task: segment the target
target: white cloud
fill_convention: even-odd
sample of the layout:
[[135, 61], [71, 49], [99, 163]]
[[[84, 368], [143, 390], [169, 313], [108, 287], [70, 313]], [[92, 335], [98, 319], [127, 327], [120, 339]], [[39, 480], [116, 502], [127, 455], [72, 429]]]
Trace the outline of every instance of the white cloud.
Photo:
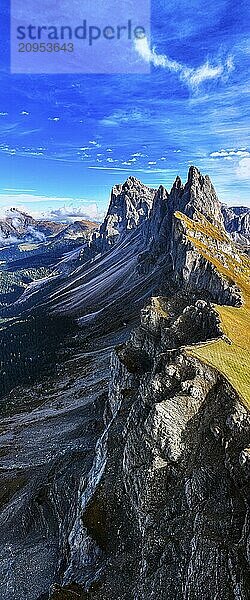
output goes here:
[[150, 161], [149, 160], [148, 165], [156, 165], [156, 162], [154, 161]]
[[30, 115], [29, 114], [29, 112], [25, 111], [21, 111], [21, 113], [19, 114], [26, 116]]
[[107, 148], [106, 151], [108, 152], [112, 152], [114, 151], [110, 148]]
[[60, 121], [60, 118], [58, 117], [49, 117], [49, 120], [52, 121], [56, 122]]
[[[19, 194], [0, 194], [0, 217], [6, 215], [6, 211], [15, 206], [19, 210], [38, 218], [61, 221], [67, 221], [71, 222], [75, 220], [86, 219], [100, 220], [104, 216], [100, 212], [96, 203], [97, 202], [89, 202], [80, 198], [74, 199], [67, 197], [51, 197], [23, 193]], [[39, 205], [44, 205], [45, 203], [50, 207], [46, 210], [40, 210]], [[59, 208], [53, 208], [53, 206], [60, 204]], [[35, 205], [37, 209], [32, 210]]]
[[248, 157], [240, 160], [236, 169], [236, 174], [239, 179], [244, 180], [250, 180], [250, 157]]
[[43, 218], [45, 218], [61, 222], [62, 221], [73, 222], [77, 220], [87, 219], [100, 220], [104, 216], [100, 212], [96, 203], [93, 203], [76, 205], [72, 202], [69, 203], [57, 209], [52, 209], [51, 211], [43, 213]]
[[161, 157], [161, 159], [159, 160], [165, 161], [166, 159], [166, 157]]
[[6, 116], [9, 114], [6, 112], [0, 112], [0, 116]]
[[218, 158], [221, 157], [226, 159], [234, 157], [246, 157], [250, 156], [250, 152], [246, 149], [241, 148], [243, 149], [220, 149], [219, 151], [215, 151], [210, 154], [210, 157], [214, 158]]
[[144, 154], [140, 152], [135, 152], [137, 153], [132, 154], [132, 157], [144, 157]]
[[224, 63], [218, 60], [217, 64], [211, 64], [208, 60], [202, 65], [196, 68], [190, 68], [183, 64], [171, 59], [166, 55], [157, 53], [154, 47], [152, 50], [146, 37], [144, 38], [135, 40], [135, 48], [142, 59], [146, 62], [174, 73], [178, 74], [181, 81], [185, 83], [193, 90], [197, 90], [202, 83], [209, 80], [227, 78], [229, 74], [233, 69], [233, 62], [232, 57], [227, 57]]

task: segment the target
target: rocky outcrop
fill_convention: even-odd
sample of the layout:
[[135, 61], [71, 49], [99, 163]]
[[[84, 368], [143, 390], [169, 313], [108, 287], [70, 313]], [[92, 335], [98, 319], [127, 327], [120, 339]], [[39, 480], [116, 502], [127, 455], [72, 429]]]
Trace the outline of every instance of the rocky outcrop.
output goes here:
[[221, 204], [218, 199], [216, 192], [208, 175], [203, 176], [196, 167], [191, 166], [189, 170], [187, 182], [183, 188], [183, 191], [180, 186], [180, 203], [179, 208], [174, 209], [185, 213], [190, 218], [199, 220], [198, 213], [203, 214], [207, 219], [209, 221], [215, 225], [223, 226], [223, 218], [221, 210]]
[[235, 242], [240, 244], [249, 248], [250, 244], [250, 209], [246, 207], [229, 207], [225, 205], [222, 205], [222, 211], [224, 219], [225, 228], [232, 237]]
[[148, 218], [155, 194], [156, 190], [147, 187], [134, 177], [130, 176], [124, 183], [113, 187], [108, 211], [100, 230], [101, 239], [107, 240], [109, 244], [112, 244], [118, 236], [135, 228]]
[[[14, 243], [23, 238], [24, 239], [32, 238], [32, 235], [36, 222], [34, 218], [19, 210], [15, 208], [11, 208], [6, 211], [5, 217], [1, 219], [0, 224], [0, 244], [9, 244]], [[40, 240], [44, 238], [41, 233], [40, 235]], [[37, 233], [37, 240], [39, 239], [39, 233]], [[36, 237], [34, 234], [33, 237]]]
[[216, 317], [212, 308], [205, 302], [183, 296], [177, 308], [175, 300], [169, 303], [156, 297], [142, 313], [141, 324], [126, 344], [117, 348], [112, 358], [112, 378], [105, 416], [106, 429], [97, 447], [97, 456], [90, 474], [79, 491], [78, 517], [69, 539], [70, 551], [65, 583], [69, 583], [68, 577], [85, 588], [86, 598], [108, 600], [156, 600], [201, 600], [222, 599], [231, 600], [247, 600], [249, 561], [249, 518], [247, 492], [250, 472], [248, 447], [250, 418], [234, 391], [218, 373], [196, 359], [188, 357], [182, 349], [182, 343], [220, 334]]
[[196, 167], [190, 167], [186, 184], [182, 184], [180, 177], [177, 177], [169, 194], [162, 185], [160, 186], [155, 196], [148, 222], [146, 226], [146, 237], [148, 249], [155, 253], [171, 252], [172, 239], [175, 234], [176, 221], [174, 217], [176, 210], [195, 220], [199, 221], [202, 214], [209, 222], [223, 228], [223, 219], [220, 203], [210, 179], [207, 175], [203, 176]]
[[[191, 239], [187, 237], [188, 229], [185, 225], [185, 221], [176, 218], [176, 213], [180, 213], [198, 223], [204, 221], [205, 227], [211, 223], [217, 227], [218, 233], [222, 232], [222, 242], [218, 239], [215, 243], [209, 240], [209, 243], [214, 244], [213, 250], [214, 256], [225, 252], [234, 256], [236, 250], [225, 236], [221, 206], [211, 182], [208, 176], [204, 176], [194, 167], [190, 167], [187, 182], [184, 186], [179, 177], [177, 177], [169, 194], [161, 185], [155, 196], [149, 219], [145, 225], [146, 250], [139, 256], [139, 272], [147, 272], [154, 267], [156, 260], [160, 265], [166, 256], [171, 261], [172, 269], [172, 280], [180, 288], [184, 286], [192, 287], [207, 293], [209, 297], [222, 304], [241, 305], [241, 296], [239, 291], [233, 283], [221, 277], [214, 266], [203, 256], [197, 250]], [[204, 239], [204, 233], [199, 237]]]
[[[216, 303], [236, 306], [240, 306], [242, 302], [242, 296], [240, 291], [233, 281], [221, 275], [213, 264], [203, 255], [198, 251], [189, 234], [188, 226], [183, 219], [174, 218], [170, 250], [173, 268], [173, 277], [179, 287], [187, 286], [200, 291], [207, 292], [209, 298], [214, 300]], [[202, 233], [199, 238], [204, 240], [208, 251], [213, 253], [213, 257], [222, 257], [225, 252], [230, 256], [234, 256], [238, 254], [228, 238], [221, 242], [210, 237], [208, 241]], [[198, 233], [193, 235], [200, 235]]]

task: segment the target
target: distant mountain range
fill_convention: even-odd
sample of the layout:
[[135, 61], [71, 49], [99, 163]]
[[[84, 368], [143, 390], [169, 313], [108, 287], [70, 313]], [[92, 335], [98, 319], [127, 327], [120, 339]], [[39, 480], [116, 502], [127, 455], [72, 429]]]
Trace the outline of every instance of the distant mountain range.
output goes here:
[[[6, 211], [6, 215], [0, 219], [0, 246], [6, 246], [6, 244], [18, 244], [27, 242], [34, 243], [44, 242], [50, 238], [57, 239], [82, 237], [86, 236], [87, 232], [98, 228], [98, 224], [85, 220], [81, 220], [70, 224], [36, 219], [22, 211], [16, 208], [11, 208]], [[56, 237], [60, 234], [60, 238]]]
[[35, 219], [26, 213], [12, 207], [0, 221], [0, 307], [10, 303], [18, 298], [29, 284], [36, 280], [51, 274], [58, 263], [70, 253], [78, 255], [82, 247], [90, 242], [99, 228], [99, 224], [86, 220], [82, 220], [71, 223], [61, 223]]

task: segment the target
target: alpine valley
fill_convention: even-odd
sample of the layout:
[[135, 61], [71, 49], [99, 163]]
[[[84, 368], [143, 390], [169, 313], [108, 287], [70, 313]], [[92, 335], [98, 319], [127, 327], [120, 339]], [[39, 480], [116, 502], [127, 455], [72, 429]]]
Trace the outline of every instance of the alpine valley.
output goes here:
[[37, 220], [13, 209], [0, 225], [1, 337], [0, 354], [1, 410], [0, 439], [0, 596], [1, 600], [213, 600], [248, 600], [250, 584], [249, 485], [250, 465], [250, 258], [250, 210], [243, 207], [230, 208], [220, 203], [210, 179], [191, 166], [185, 185], [177, 176], [170, 193], [161, 185], [158, 190], [149, 188], [132, 176], [112, 189], [108, 211], [101, 226], [85, 221], [65, 225]]

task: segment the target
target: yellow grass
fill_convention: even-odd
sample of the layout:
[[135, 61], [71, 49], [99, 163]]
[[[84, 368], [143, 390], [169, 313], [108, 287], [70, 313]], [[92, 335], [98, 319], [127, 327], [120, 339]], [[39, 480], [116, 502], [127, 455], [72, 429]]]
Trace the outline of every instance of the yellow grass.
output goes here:
[[187, 239], [193, 244], [202, 256], [212, 263], [222, 276], [238, 285], [241, 291], [243, 299], [243, 305], [239, 308], [227, 306], [214, 305], [220, 317], [222, 329], [225, 335], [223, 339], [194, 346], [187, 348], [187, 353], [203, 360], [213, 366], [225, 376], [239, 394], [246, 407], [250, 409], [250, 260], [236, 248], [232, 241], [218, 228], [210, 223], [202, 216], [201, 223], [192, 220], [181, 213], [176, 213], [176, 217], [181, 220], [185, 227]]
[[160, 316], [164, 318], [168, 318], [169, 315], [165, 309], [162, 304], [162, 300], [160, 296], [156, 297], [152, 297], [153, 306]]

